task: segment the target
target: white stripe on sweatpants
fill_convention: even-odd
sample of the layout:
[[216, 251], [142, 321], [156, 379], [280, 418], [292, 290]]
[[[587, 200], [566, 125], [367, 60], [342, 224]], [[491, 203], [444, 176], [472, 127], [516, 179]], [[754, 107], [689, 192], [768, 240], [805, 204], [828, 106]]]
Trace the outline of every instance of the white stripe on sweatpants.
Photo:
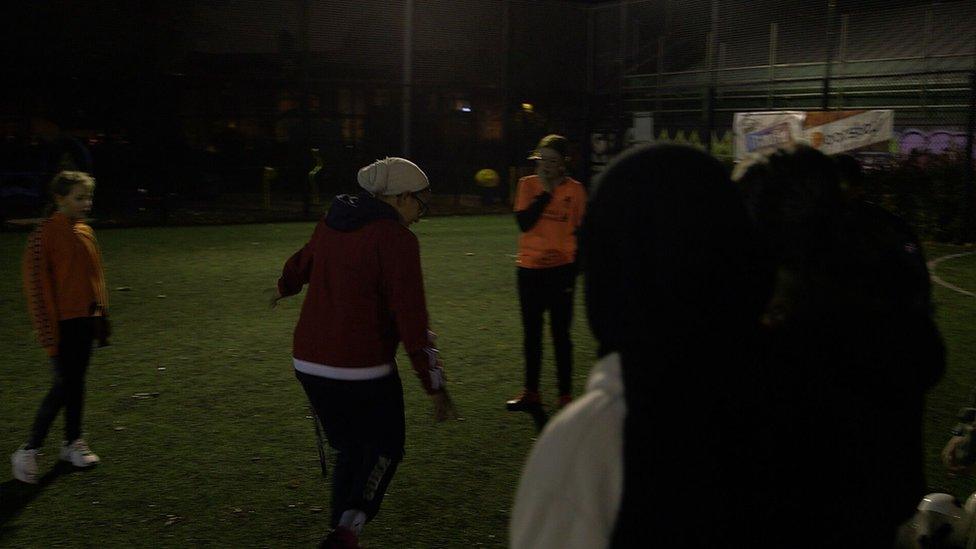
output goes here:
[[329, 379], [357, 381], [364, 380], [376, 379], [387, 376], [394, 371], [394, 365], [388, 363], [375, 366], [356, 368], [346, 368], [330, 366], [302, 360], [293, 357], [294, 369], [305, 374]]

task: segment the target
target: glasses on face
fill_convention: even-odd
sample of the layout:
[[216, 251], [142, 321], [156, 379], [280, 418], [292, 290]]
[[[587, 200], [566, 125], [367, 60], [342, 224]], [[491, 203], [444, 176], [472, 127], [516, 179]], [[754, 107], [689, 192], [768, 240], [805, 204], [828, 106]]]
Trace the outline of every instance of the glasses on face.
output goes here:
[[411, 195], [418, 203], [420, 207], [418, 217], [424, 217], [428, 212], [429, 208], [427, 204], [424, 200], [420, 198], [420, 192], [412, 192]]

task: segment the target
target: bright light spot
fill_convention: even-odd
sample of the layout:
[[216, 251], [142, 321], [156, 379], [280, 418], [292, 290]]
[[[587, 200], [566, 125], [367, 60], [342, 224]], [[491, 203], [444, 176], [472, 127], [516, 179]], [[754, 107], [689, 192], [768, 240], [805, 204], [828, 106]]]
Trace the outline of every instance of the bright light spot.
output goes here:
[[533, 104], [529, 103], [525, 102], [527, 103], [522, 103], [521, 106], [522, 110], [526, 112], [533, 112], [534, 108]]

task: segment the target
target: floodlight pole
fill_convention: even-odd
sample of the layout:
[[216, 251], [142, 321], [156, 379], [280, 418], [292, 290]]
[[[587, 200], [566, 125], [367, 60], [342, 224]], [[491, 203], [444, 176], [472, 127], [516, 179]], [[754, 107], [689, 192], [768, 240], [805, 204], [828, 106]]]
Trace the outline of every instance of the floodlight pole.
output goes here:
[[403, 46], [402, 113], [401, 144], [402, 156], [410, 157], [411, 139], [412, 66], [412, 45], [414, 0], [406, 0], [404, 8]]
[[[300, 106], [302, 121], [302, 140], [301, 145], [302, 173], [306, 173], [308, 156], [311, 146], [310, 93], [311, 93], [309, 80], [310, 76], [310, 50], [309, 29], [310, 9], [309, 0], [301, 0], [301, 23], [300, 31], [301, 51], [300, 55], [302, 98]], [[311, 187], [308, 179], [306, 177], [303, 194], [303, 217], [307, 218], [310, 214], [311, 206]]]

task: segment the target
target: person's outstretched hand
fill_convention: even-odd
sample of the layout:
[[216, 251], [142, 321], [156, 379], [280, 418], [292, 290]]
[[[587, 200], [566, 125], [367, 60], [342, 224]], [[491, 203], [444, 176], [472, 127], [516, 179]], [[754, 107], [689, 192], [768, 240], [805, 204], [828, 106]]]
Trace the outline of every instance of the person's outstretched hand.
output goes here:
[[956, 475], [960, 475], [971, 474], [976, 466], [976, 464], [972, 465], [967, 465], [959, 463], [956, 457], [956, 451], [961, 447], [967, 443], [967, 438], [963, 436], [954, 436], [949, 439], [941, 454], [942, 460], [949, 473]]
[[457, 419], [458, 415], [454, 404], [445, 386], [441, 391], [430, 395], [434, 406], [434, 417], [437, 422], [442, 422], [451, 419]]
[[270, 308], [273, 309], [277, 307], [278, 303], [283, 297], [280, 293], [277, 287], [265, 290], [265, 294], [268, 296], [269, 304]]

